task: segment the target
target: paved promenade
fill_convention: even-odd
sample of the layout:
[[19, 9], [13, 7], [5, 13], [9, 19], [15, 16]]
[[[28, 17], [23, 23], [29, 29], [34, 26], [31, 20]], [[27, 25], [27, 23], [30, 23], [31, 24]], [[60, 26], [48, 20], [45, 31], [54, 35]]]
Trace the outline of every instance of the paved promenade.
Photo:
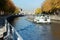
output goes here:
[[6, 32], [5, 20], [5, 17], [1, 17], [0, 15], [0, 38], [3, 37], [3, 33]]
[[50, 18], [53, 20], [60, 20], [60, 16], [56, 15], [50, 15]]
[[3, 37], [3, 33], [6, 32], [6, 27], [4, 25], [1, 29], [0, 27], [0, 38]]

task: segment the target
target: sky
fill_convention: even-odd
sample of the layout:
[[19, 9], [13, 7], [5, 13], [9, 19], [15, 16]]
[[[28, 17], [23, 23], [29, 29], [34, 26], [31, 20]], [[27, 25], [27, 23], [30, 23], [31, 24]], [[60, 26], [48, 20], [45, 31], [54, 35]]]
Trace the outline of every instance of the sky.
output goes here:
[[13, 0], [14, 4], [18, 7], [23, 9], [24, 10], [33, 10], [37, 8], [41, 7], [42, 3], [43, 5], [44, 0]]

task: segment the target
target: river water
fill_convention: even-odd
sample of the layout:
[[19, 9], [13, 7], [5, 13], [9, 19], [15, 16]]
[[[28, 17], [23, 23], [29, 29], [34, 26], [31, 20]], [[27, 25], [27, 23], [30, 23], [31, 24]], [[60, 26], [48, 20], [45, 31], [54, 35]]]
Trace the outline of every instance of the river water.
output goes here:
[[52, 35], [51, 28], [51, 24], [37, 24], [33, 22], [27, 20], [27, 17], [23, 16], [25, 17], [19, 17], [15, 18], [13, 22], [12, 23], [12, 24], [15, 28], [17, 31], [21, 36], [24, 40], [52, 40]]

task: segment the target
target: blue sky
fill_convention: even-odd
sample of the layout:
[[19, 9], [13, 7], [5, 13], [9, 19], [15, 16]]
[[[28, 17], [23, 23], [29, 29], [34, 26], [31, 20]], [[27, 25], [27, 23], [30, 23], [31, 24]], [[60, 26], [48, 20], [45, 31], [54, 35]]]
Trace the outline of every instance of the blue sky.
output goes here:
[[13, 1], [16, 6], [21, 8], [25, 10], [31, 10], [41, 7], [42, 4], [44, 0], [13, 0]]

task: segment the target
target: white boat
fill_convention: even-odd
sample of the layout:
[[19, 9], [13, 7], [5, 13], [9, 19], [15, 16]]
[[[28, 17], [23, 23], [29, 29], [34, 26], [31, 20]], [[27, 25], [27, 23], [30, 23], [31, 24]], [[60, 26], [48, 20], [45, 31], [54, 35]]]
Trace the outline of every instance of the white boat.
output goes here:
[[41, 16], [37, 16], [34, 18], [34, 22], [39, 23], [50, 23], [51, 21], [49, 16], [45, 15], [39, 15]]

